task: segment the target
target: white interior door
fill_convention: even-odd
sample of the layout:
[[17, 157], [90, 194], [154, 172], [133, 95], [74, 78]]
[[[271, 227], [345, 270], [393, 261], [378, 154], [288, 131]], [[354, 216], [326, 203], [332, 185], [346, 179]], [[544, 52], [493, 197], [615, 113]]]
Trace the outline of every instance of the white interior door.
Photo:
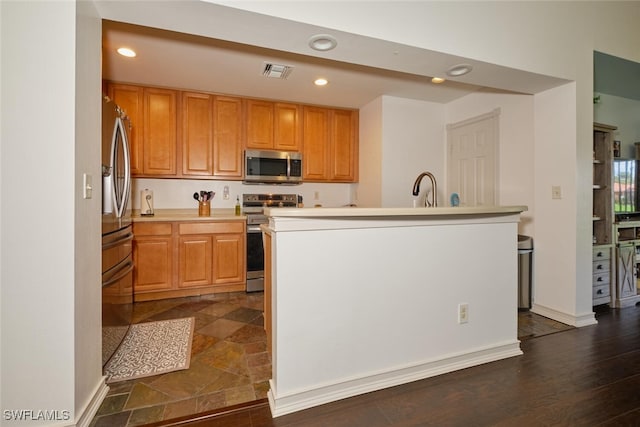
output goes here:
[[454, 124], [447, 125], [447, 186], [448, 194], [457, 193], [460, 199], [460, 206], [490, 206], [498, 204], [497, 194], [498, 146], [498, 122], [500, 111], [495, 109], [493, 112]]

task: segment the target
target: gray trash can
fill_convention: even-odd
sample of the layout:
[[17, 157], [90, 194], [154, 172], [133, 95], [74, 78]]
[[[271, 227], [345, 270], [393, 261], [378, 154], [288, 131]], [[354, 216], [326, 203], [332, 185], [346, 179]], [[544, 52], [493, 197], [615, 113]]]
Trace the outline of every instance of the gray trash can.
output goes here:
[[532, 237], [523, 235], [518, 235], [518, 309], [531, 309], [532, 293], [532, 269], [533, 247], [533, 241]]

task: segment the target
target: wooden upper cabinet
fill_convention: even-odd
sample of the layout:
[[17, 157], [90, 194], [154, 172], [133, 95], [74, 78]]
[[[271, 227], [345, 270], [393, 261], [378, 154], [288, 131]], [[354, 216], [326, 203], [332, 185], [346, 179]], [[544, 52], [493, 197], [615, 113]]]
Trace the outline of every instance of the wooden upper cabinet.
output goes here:
[[274, 148], [278, 150], [297, 151], [301, 151], [302, 131], [302, 127], [300, 121], [300, 106], [295, 104], [281, 103], [274, 103]]
[[247, 133], [246, 147], [252, 149], [274, 149], [274, 108], [272, 102], [253, 100], [246, 100], [246, 135]]
[[131, 173], [135, 175], [143, 173], [143, 133], [143, 88], [138, 86], [113, 83], [108, 83], [107, 87], [108, 95], [120, 108], [124, 110], [129, 119], [128, 127], [129, 131], [129, 135], [131, 169]]
[[300, 151], [301, 132], [299, 106], [295, 104], [273, 102], [257, 100], [246, 100], [246, 147], [250, 149]]
[[303, 116], [304, 124], [303, 153], [303, 179], [313, 181], [354, 182], [358, 180], [358, 113], [354, 110], [346, 110], [317, 107], [304, 107]]
[[358, 180], [358, 113], [353, 110], [333, 110], [331, 124], [331, 139], [330, 152], [331, 166], [329, 179], [333, 181], [338, 181], [353, 182]]
[[182, 120], [182, 175], [209, 176], [213, 174], [213, 96], [201, 93], [183, 92], [182, 95], [181, 112]]
[[213, 121], [214, 134], [213, 153], [213, 172], [215, 176], [242, 178], [243, 142], [243, 116], [242, 99], [233, 97], [215, 96], [213, 103], [213, 112], [214, 116]]
[[291, 103], [260, 100], [198, 92], [175, 90], [114, 83], [107, 83], [107, 93], [129, 116], [131, 124], [129, 133], [132, 176], [146, 176], [200, 178], [239, 180], [243, 179], [243, 149], [278, 150], [303, 153], [303, 180], [321, 182], [358, 182], [358, 110], [298, 105]]
[[303, 180], [327, 180], [329, 175], [328, 170], [329, 143], [329, 110], [325, 108], [304, 106], [303, 111]]
[[143, 142], [143, 171], [144, 175], [176, 175], [177, 133], [177, 92], [172, 90], [153, 88], [144, 88], [144, 137]]

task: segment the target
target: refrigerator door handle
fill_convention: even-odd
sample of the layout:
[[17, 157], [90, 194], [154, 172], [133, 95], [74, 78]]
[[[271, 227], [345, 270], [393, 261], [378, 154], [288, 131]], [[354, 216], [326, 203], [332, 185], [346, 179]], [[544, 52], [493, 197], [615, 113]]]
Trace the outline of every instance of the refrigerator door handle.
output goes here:
[[[110, 178], [116, 217], [121, 218], [125, 212], [129, 197], [131, 184], [130, 173], [130, 166], [129, 149], [126, 131], [121, 117], [117, 117], [115, 122], [111, 148], [111, 171]], [[118, 151], [122, 150], [124, 166], [123, 164], [124, 181], [121, 187], [118, 182]]]

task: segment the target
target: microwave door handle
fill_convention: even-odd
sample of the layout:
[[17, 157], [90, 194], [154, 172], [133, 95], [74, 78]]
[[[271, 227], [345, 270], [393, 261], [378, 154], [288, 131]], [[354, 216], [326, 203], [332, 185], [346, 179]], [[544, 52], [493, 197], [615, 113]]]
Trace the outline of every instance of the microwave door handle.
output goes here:
[[291, 160], [290, 155], [287, 154], [287, 178], [290, 178], [291, 176]]

